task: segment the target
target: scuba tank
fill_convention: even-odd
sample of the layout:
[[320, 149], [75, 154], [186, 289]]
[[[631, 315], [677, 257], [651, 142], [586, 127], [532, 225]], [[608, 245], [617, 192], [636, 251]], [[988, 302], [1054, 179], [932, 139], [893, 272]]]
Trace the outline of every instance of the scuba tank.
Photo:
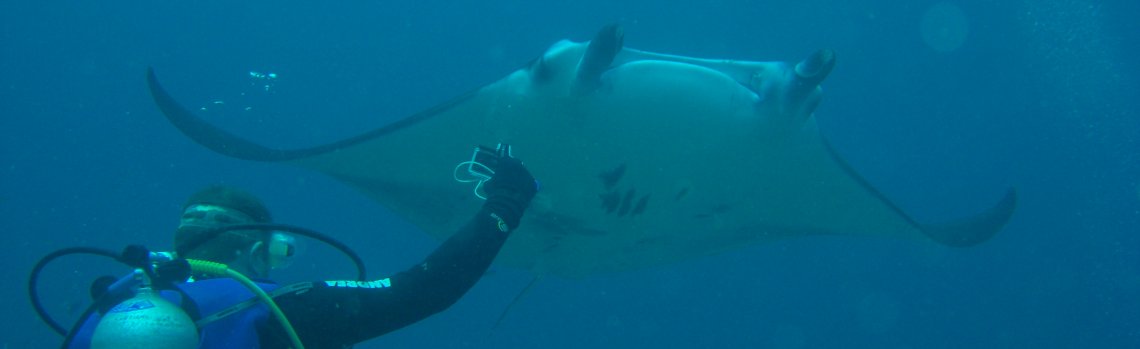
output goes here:
[[[34, 309], [43, 321], [57, 333], [64, 337], [63, 348], [68, 348], [84, 326], [85, 321], [96, 315], [101, 314], [91, 336], [91, 349], [118, 348], [126, 349], [151, 348], [194, 349], [200, 345], [198, 326], [183, 308], [162, 297], [158, 290], [172, 289], [173, 285], [187, 280], [191, 272], [232, 278], [253, 293], [259, 302], [268, 306], [273, 317], [283, 325], [294, 348], [301, 349], [303, 345], [282, 312], [278, 309], [270, 296], [252, 281], [223, 264], [178, 258], [171, 253], [151, 252], [140, 246], [129, 246], [121, 253], [96, 248], [82, 247], [65, 248], [45, 255], [32, 269], [28, 284], [29, 297]], [[77, 323], [69, 330], [51, 317], [39, 299], [38, 284], [40, 272], [53, 261], [61, 257], [76, 254], [95, 255], [110, 258], [134, 268], [133, 273], [112, 283], [93, 288], [92, 295], [96, 300], [80, 315]], [[359, 280], [366, 280], [364, 264], [360, 257], [346, 245], [320, 233], [299, 227], [279, 224], [236, 224], [213, 229], [188, 245], [195, 246], [206, 242], [225, 232], [233, 230], [268, 230], [289, 232], [318, 240], [331, 246], [348, 256], [356, 266]], [[183, 301], [193, 301], [183, 296]]]
[[91, 339], [91, 349], [134, 349], [155, 348], [157, 343], [163, 348], [176, 349], [196, 349], [199, 345], [199, 334], [195, 323], [183, 309], [160, 296], [151, 286], [145, 274], [138, 270], [132, 275], [142, 282], [134, 296], [115, 305], [101, 318]]

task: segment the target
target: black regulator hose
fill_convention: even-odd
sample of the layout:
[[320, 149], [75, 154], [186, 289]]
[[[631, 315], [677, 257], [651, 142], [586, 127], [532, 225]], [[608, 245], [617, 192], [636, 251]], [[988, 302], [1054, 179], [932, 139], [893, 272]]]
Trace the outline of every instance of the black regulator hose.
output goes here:
[[61, 346], [61, 349], [68, 349], [71, 345], [79, 331], [82, 327], [83, 323], [87, 321], [89, 317], [93, 315], [102, 305], [108, 302], [108, 298], [112, 297], [108, 294], [102, 294], [96, 301], [89, 305], [79, 317], [69, 331], [65, 334], [65, 338]]
[[[250, 224], [230, 225], [209, 230], [197, 236], [184, 245], [179, 253], [184, 255], [223, 233], [235, 230], [258, 230], [287, 232], [315, 239], [327, 244], [342, 252], [352, 260], [358, 271], [358, 280], [366, 280], [366, 270], [363, 260], [349, 247], [343, 243], [323, 234], [309, 229], [283, 224], [261, 223], [263, 224]], [[51, 317], [43, 306], [38, 295], [38, 278], [43, 268], [59, 257], [75, 254], [89, 254], [107, 257], [124, 264], [131, 265], [137, 264], [136, 258], [129, 258], [123, 256], [129, 252], [119, 253], [104, 249], [85, 247], [74, 247], [57, 250], [41, 258], [33, 268], [29, 277], [28, 286], [29, 297], [34, 309], [40, 318], [57, 333], [67, 337], [66, 343], [73, 339], [75, 327], [70, 330], [62, 326]], [[83, 316], [79, 319], [80, 323], [93, 313], [108, 296], [104, 294], [97, 298], [98, 300], [85, 310]], [[146, 270], [150, 274], [154, 271]]]
[[47, 255], [39, 260], [32, 270], [29, 278], [28, 287], [29, 296], [34, 309], [42, 320], [57, 333], [61, 335], [67, 335], [68, 330], [52, 319], [40, 301], [38, 294], [38, 281], [39, 275], [44, 267], [57, 258], [74, 254], [89, 254], [111, 258], [117, 261], [121, 261], [119, 253], [103, 249], [84, 247], [73, 247], [58, 250]]
[[358, 280], [367, 280], [365, 266], [363, 260], [347, 245], [328, 236], [310, 229], [285, 224], [265, 223], [256, 223], [254, 224], [242, 224], [225, 226], [208, 230], [187, 241], [177, 252], [180, 256], [184, 256], [195, 249], [207, 242], [226, 232], [237, 230], [255, 230], [288, 232], [317, 240], [329, 245], [340, 251], [351, 259], [355, 265], [358, 271]]

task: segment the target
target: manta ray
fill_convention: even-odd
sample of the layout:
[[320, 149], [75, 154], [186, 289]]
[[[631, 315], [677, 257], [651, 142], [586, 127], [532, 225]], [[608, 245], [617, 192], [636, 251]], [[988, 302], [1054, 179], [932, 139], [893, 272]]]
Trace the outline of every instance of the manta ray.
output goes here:
[[475, 145], [509, 144], [542, 185], [521, 224], [497, 258], [497, 263], [570, 278], [656, 266], [770, 241], [808, 235], [850, 235], [927, 239], [947, 246], [968, 247], [990, 239], [1008, 222], [1016, 206], [1016, 193], [1012, 188], [993, 206], [958, 221], [928, 225], [915, 220], [845, 162], [821, 135], [813, 112], [823, 96], [820, 84], [835, 67], [836, 53], [823, 49], [796, 63], [707, 59], [641, 51], [623, 46], [623, 29], [611, 24], [587, 42], [559, 41], [527, 64], [496, 81], [421, 112], [352, 137], [322, 145], [286, 150], [264, 147], [208, 123], [178, 103], [160, 84], [152, 68], [146, 76], [154, 100], [168, 120], [192, 140], [222, 155], [255, 161], [287, 163], [321, 172], [351, 186], [441, 240], [463, 223], [480, 203], [470, 184], [456, 181], [457, 165], [470, 159]]

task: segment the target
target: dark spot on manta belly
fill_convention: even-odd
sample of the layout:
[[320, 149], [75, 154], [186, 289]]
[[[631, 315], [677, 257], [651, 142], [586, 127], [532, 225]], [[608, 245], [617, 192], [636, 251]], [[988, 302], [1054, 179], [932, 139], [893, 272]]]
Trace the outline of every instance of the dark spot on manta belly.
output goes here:
[[687, 187], [683, 187], [685, 188], [680, 189], [673, 199], [678, 200], [680, 200], [686, 196], [689, 190], [689, 188]]
[[[628, 215], [632, 216], [643, 214], [647, 207], [650, 195], [646, 194], [638, 197], [635, 189], [631, 188], [621, 188], [617, 185], [625, 175], [627, 168], [627, 163], [622, 163], [611, 169], [602, 171], [598, 175], [606, 191], [598, 195], [601, 202], [601, 208], [605, 210], [607, 215], [615, 213], [619, 216], [624, 216]], [[677, 195], [683, 196], [687, 188]]]
[[613, 188], [622, 178], [626, 170], [626, 165], [627, 164], [623, 163], [610, 170], [606, 171], [602, 171], [598, 176], [604, 185], [605, 189], [609, 190]]
[[637, 215], [641, 214], [645, 211], [650, 195], [646, 194], [639, 199], [637, 203], [634, 207], [631, 215]]
[[618, 213], [619, 216], [623, 216], [627, 214], [630, 210], [632, 205], [632, 201], [635, 194], [635, 192], [633, 189], [629, 189], [622, 198]]

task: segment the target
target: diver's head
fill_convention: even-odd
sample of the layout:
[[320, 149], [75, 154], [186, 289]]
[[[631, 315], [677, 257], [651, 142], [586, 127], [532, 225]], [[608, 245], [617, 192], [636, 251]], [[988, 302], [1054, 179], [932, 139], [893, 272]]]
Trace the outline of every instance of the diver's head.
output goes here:
[[[268, 223], [272, 222], [271, 215], [263, 203], [256, 197], [246, 192], [229, 186], [215, 185], [206, 188], [192, 195], [184, 205], [180, 224], [174, 235], [174, 247], [179, 257], [204, 260], [227, 264], [230, 268], [252, 277], [267, 277], [270, 269], [282, 263], [278, 259], [292, 254], [292, 245], [282, 245], [279, 240], [287, 238], [282, 234], [261, 230], [235, 230], [222, 233], [194, 247], [188, 245], [210, 230], [230, 225]], [[274, 251], [283, 248], [287, 251]]]

